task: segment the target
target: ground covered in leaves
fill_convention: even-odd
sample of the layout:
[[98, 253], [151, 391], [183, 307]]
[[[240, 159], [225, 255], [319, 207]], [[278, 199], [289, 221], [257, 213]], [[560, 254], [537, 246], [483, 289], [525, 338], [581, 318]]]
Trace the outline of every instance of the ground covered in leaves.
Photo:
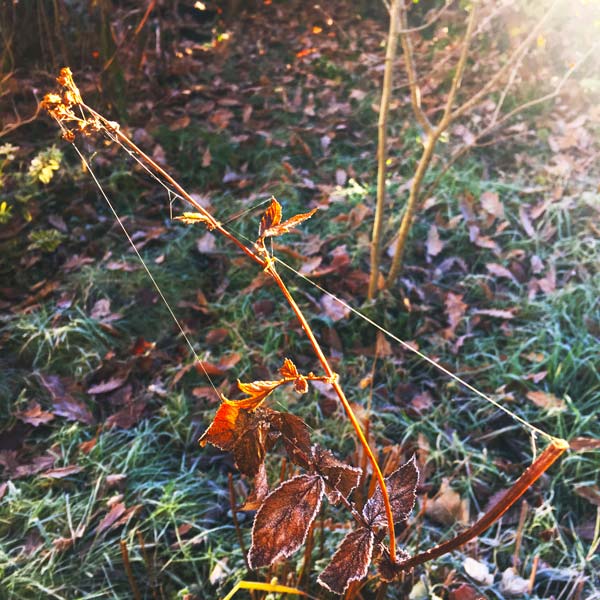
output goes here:
[[[165, 47], [148, 44], [142, 57], [126, 42], [99, 86], [98, 68], [73, 72], [87, 102], [115, 120], [149, 154], [179, 180], [194, 198], [239, 236], [253, 241], [270, 196], [278, 198], [286, 217], [318, 209], [295, 233], [276, 239], [273, 252], [292, 269], [279, 268], [325, 348], [388, 473], [414, 455], [421, 471], [415, 514], [399, 529], [400, 543], [411, 555], [448, 538], [492, 504], [532, 461], [532, 439], [527, 428], [421, 360], [334, 299], [327, 290], [504, 405], [528, 423], [571, 442], [571, 452], [527, 493], [523, 502], [479, 539], [378, 592], [374, 580], [352, 585], [349, 597], [474, 599], [478, 597], [591, 598], [600, 595], [597, 548], [599, 506], [600, 298], [597, 155], [600, 113], [575, 84], [555, 101], [517, 119], [499, 144], [476, 149], [449, 170], [426, 199], [414, 227], [401, 280], [374, 302], [366, 302], [369, 250], [375, 191], [377, 117], [387, 24], [383, 9], [360, 10], [343, 1], [320, 7], [268, 1], [228, 22], [183, 10], [150, 19], [167, 30]], [[238, 533], [247, 549], [253, 512], [237, 511], [237, 533], [230, 505], [247, 503], [251, 482], [236, 471], [231, 455], [197, 445], [219, 404], [218, 394], [239, 398], [236, 381], [273, 380], [287, 356], [304, 372], [320, 370], [297, 322], [267, 278], [230, 245], [204, 229], [171, 220], [187, 208], [155, 181], [117, 145], [89, 139], [79, 145], [203, 363], [200, 368], [95, 184], [50, 120], [43, 117], [4, 136], [0, 148], [0, 216], [10, 210], [0, 227], [0, 598], [136, 598], [177, 598], [219, 598], [241, 579], [268, 581], [275, 577], [321, 598], [331, 597], [315, 581], [347, 531], [342, 507], [326, 507], [316, 518], [309, 549], [266, 571], [249, 572]], [[315, 380], [305, 396], [276, 390], [270, 406], [302, 416], [320, 444], [358, 467], [367, 464], [327, 384]], [[399, 81], [392, 113], [386, 231], [396, 230], [419, 148], [419, 133], [411, 118], [405, 82]], [[25, 85], [48, 92], [53, 86], [51, 74], [17, 72], [3, 82], [3, 97], [33, 110]], [[268, 480], [274, 486], [287, 471], [276, 455], [268, 459]], [[477, 125], [477, 115], [450, 134], [464, 140]], [[429, 41], [416, 49], [424, 65], [434, 55]], [[430, 99], [442, 81], [433, 72], [424, 91]], [[8, 102], [1, 110], [8, 122], [14, 109]], [[384, 269], [395, 244], [389, 239]], [[478, 82], [465, 76], [467, 90]]]

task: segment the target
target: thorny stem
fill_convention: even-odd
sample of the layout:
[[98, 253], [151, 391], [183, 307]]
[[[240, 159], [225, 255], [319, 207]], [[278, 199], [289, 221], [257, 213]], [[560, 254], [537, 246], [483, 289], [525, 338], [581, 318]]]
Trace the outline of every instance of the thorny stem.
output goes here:
[[[275, 268], [273, 259], [270, 255], [262, 256], [244, 244], [228, 231], [207, 211], [184, 190], [170, 175], [123, 133], [117, 125], [112, 123], [84, 103], [80, 101], [81, 108], [86, 109], [107, 132], [115, 137], [126, 147], [138, 155], [147, 166], [162, 177], [174, 188], [176, 192], [196, 209], [206, 219], [207, 227], [212, 230], [217, 231], [229, 240], [251, 259], [260, 265], [263, 269], [276, 283], [296, 316], [343, 407], [351, 423], [360, 442], [369, 458], [375, 475], [381, 489], [387, 520], [390, 543], [390, 556], [394, 561], [396, 556], [396, 547], [394, 521], [387, 487], [383, 475], [376, 458], [367, 441], [360, 424], [352, 409], [338, 380], [338, 376], [332, 369], [317, 340], [312, 331], [311, 327], [285, 285]], [[77, 96], [80, 100], [79, 92], [73, 82], [72, 85]], [[72, 75], [68, 72], [69, 80]]]
[[450, 552], [483, 533], [507, 511], [511, 508], [526, 491], [569, 447], [568, 443], [561, 439], [554, 438], [550, 444], [520, 477], [498, 502], [473, 525], [453, 538], [424, 552], [396, 564], [399, 569], [406, 570], [439, 557]]

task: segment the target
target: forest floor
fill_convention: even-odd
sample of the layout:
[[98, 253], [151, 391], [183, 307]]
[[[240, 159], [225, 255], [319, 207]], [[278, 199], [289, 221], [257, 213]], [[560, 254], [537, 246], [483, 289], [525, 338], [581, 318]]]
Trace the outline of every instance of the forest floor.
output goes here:
[[[547, 441], [372, 327], [363, 314], [497, 401], [528, 424], [571, 442], [570, 452], [525, 494], [523, 501], [476, 541], [419, 569], [388, 589], [386, 597], [469, 599], [479, 597], [600, 598], [599, 521], [600, 292], [598, 156], [600, 113], [588, 99], [577, 99], [575, 83], [560, 99], [518, 119], [504, 142], [474, 150], [445, 174], [416, 217], [401, 279], [371, 303], [366, 298], [375, 189], [377, 122], [386, 30], [385, 14], [362, 18], [341, 1], [328, 10], [266, 2], [219, 33], [218, 43], [208, 44], [189, 35], [184, 15], [176, 22], [178, 53], [114, 78], [122, 93], [105, 109], [139, 145], [170, 172], [207, 209], [243, 239], [255, 239], [260, 218], [272, 195], [282, 202], [284, 217], [317, 208], [317, 213], [294, 233], [278, 239], [273, 252], [291, 268], [281, 272], [333, 363], [383, 462], [390, 468], [416, 454], [421, 473], [416, 511], [399, 533], [410, 554], [440, 542], [477, 518], [525, 469]], [[187, 208], [115, 144], [86, 139], [80, 147], [205, 367], [198, 370], [193, 355], [91, 177], [45, 116], [0, 140], [15, 145], [16, 160], [2, 162], [5, 176], [46, 148], [64, 153], [51, 183], [25, 186], [21, 206], [0, 230], [0, 598], [136, 598], [123, 555], [125, 546], [140, 598], [218, 598], [243, 579], [294, 584], [318, 598], [333, 597], [316, 584], [316, 577], [345, 533], [340, 508], [324, 509], [313, 549], [312, 571], [298, 579], [303, 552], [267, 573], [248, 573], [231, 515], [230, 474], [235, 502], [242, 505], [251, 485], [236, 472], [230, 455], [197, 444], [219, 405], [217, 392], [236, 398], [236, 381], [271, 380], [286, 356], [307, 371], [320, 369], [294, 317], [268, 279], [231, 245], [207, 231], [170, 220]], [[405, 87], [399, 83], [391, 115], [386, 234], [397, 228], [420, 146]], [[273, 403], [303, 417], [319, 442], [341, 457], [362, 464], [351, 429], [326, 385], [300, 398], [277, 391]], [[75, 71], [75, 80], [91, 106], [98, 93], [94, 73]], [[237, 518], [247, 548], [253, 515], [239, 511]], [[353, 589], [354, 597], [375, 598], [375, 580]], [[271, 484], [279, 480], [280, 463], [276, 455], [268, 461]], [[388, 269], [394, 240], [386, 240], [383, 269]], [[16, 198], [25, 179], [13, 175], [11, 192]], [[451, 135], [465, 136], [470, 124]], [[335, 296], [362, 313], [352, 313]]]

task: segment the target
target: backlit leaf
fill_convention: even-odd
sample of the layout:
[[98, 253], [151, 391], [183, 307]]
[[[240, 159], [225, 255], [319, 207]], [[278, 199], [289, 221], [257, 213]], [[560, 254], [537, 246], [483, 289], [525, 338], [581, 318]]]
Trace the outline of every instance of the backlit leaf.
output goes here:
[[[395, 471], [385, 479], [395, 522], [405, 520], [413, 510], [416, 499], [416, 490], [419, 478], [419, 474], [414, 455], [410, 460]], [[381, 490], [378, 486], [375, 492], [367, 502], [363, 510], [363, 516], [370, 525], [383, 525], [386, 521], [385, 509]]]
[[180, 221], [186, 224], [204, 223], [206, 225], [210, 228], [214, 228], [213, 220], [209, 217], [200, 213], [194, 212], [184, 212], [183, 215], [178, 216], [174, 217], [174, 220]]
[[254, 569], [271, 564], [277, 560], [289, 557], [304, 543], [311, 525], [319, 511], [324, 489], [323, 479], [317, 475], [299, 475], [283, 483], [268, 495], [256, 515], [252, 532], [252, 543], [248, 557], [250, 567]]
[[300, 375], [295, 365], [289, 358], [285, 358], [282, 366], [279, 371], [282, 376], [286, 379], [294, 379], [300, 376]]
[[263, 239], [267, 230], [280, 224], [282, 216], [282, 211], [281, 206], [275, 198], [271, 198], [271, 203], [261, 218], [259, 229], [259, 239]]
[[313, 216], [317, 209], [315, 207], [311, 212], [299, 214], [277, 225], [272, 226], [264, 230], [260, 238], [278, 236], [289, 232], [303, 222]]
[[238, 389], [250, 397], [243, 400], [251, 400], [257, 403], [261, 403], [273, 390], [284, 382], [281, 380], [277, 381], [256, 381], [248, 383], [243, 383], [238, 381]]
[[371, 530], [363, 527], [348, 534], [334, 554], [330, 563], [318, 577], [318, 582], [332, 592], [340, 595], [344, 593], [351, 582], [363, 579], [367, 575], [373, 552], [374, 535]]

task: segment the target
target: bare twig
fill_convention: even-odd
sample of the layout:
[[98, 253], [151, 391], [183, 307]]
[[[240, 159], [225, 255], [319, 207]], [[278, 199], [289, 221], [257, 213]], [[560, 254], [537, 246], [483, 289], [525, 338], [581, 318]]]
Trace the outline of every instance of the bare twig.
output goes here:
[[377, 290], [377, 284], [379, 276], [379, 267], [381, 251], [381, 242], [386, 188], [387, 134], [387, 126], [393, 78], [393, 65], [396, 54], [397, 45], [400, 4], [403, 0], [392, 0], [389, 30], [386, 51], [384, 77], [378, 123], [378, 148], [377, 157], [378, 161], [377, 182], [377, 198], [373, 229], [372, 231], [370, 276], [368, 292], [369, 299], [373, 298]]
[[[428, 136], [429, 136], [432, 130], [432, 126], [423, 111], [421, 105], [421, 93], [417, 81], [417, 77], [412, 44], [409, 34], [405, 33], [400, 36], [403, 52], [405, 69], [408, 77], [411, 100], [411, 105], [416, 118]], [[407, 30], [407, 19], [406, 8], [403, 4], [400, 8], [399, 17], [401, 26], [403, 30]]]

